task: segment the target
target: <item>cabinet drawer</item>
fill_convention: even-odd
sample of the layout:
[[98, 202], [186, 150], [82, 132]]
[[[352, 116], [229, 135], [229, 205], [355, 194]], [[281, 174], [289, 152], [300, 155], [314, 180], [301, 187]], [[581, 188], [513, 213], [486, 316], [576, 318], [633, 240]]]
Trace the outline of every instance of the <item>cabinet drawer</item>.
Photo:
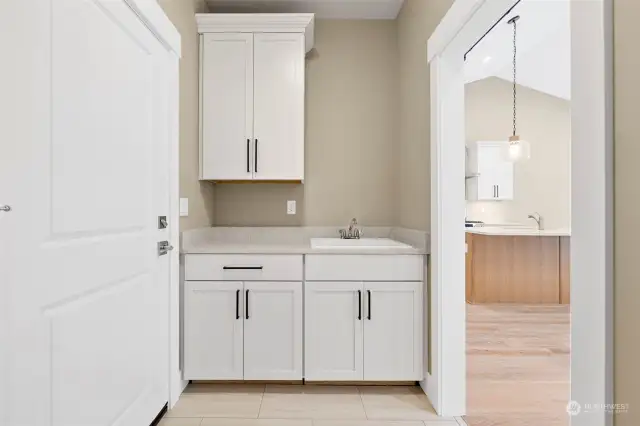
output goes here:
[[187, 254], [185, 258], [185, 280], [192, 281], [302, 281], [303, 273], [303, 263], [301, 255], [228, 255], [206, 254]]
[[423, 281], [424, 263], [422, 255], [307, 255], [305, 267], [305, 279], [311, 281]]

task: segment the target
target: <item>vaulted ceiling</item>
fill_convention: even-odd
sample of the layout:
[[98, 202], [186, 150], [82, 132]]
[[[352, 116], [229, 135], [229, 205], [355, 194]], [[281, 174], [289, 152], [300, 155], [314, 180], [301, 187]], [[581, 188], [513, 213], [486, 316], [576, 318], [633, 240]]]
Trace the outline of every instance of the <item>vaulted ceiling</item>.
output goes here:
[[521, 18], [517, 22], [517, 80], [519, 84], [561, 98], [570, 99], [571, 69], [569, 0], [542, 1], [538, 0], [523, 0], [466, 56], [465, 71], [467, 83], [493, 76], [508, 80], [513, 78], [512, 62], [513, 48], [513, 27], [506, 22], [513, 16], [519, 14]]

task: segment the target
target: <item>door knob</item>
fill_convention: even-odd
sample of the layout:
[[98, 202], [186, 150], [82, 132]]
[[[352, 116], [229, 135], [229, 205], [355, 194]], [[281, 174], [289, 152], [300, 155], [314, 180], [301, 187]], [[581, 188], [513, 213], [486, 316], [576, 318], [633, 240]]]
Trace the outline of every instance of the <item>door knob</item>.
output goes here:
[[7, 205], [3, 205], [1, 206], [0, 207], [0, 211], [9, 212], [12, 210], [11, 206]]
[[167, 254], [169, 251], [174, 249], [174, 247], [167, 241], [161, 241], [157, 243], [157, 247], [158, 255], [161, 256]]

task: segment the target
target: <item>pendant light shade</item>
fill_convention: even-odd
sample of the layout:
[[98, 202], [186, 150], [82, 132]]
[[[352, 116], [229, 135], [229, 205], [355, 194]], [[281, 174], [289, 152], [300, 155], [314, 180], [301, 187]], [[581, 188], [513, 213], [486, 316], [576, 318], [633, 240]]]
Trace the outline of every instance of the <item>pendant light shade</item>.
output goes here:
[[516, 58], [517, 60], [517, 22], [520, 18], [520, 16], [515, 16], [509, 20], [507, 23], [513, 26], [513, 130], [508, 142], [507, 149], [505, 153], [507, 161], [516, 162], [527, 160], [530, 158], [530, 146], [528, 142], [521, 139], [517, 132], [517, 81], [516, 77], [517, 65]]

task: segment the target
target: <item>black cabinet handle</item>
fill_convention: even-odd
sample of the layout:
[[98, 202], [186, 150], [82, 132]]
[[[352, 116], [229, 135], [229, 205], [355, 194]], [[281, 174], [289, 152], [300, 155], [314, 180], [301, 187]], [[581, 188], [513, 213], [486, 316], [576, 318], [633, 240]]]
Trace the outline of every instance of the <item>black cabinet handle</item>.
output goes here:
[[239, 308], [239, 303], [240, 291], [239, 288], [236, 292], [236, 319], [240, 319]]
[[245, 318], [248, 319], [249, 319], [249, 290], [246, 290], [245, 299]]
[[359, 304], [358, 311], [358, 320], [362, 320], [362, 299], [361, 290], [358, 290], [358, 306]]
[[263, 266], [225, 266], [224, 265], [223, 270], [262, 270], [263, 268]]
[[250, 171], [250, 139], [247, 139], [247, 143], [246, 158], [247, 173], [251, 172]]
[[496, 190], [497, 198], [499, 198], [499, 185], [496, 185]]
[[372, 305], [371, 304], [371, 291], [369, 290], [367, 290], [368, 296], [368, 320], [371, 320]]
[[257, 174], [258, 168], [257, 166], [258, 162], [258, 140], [256, 137], [254, 147], [254, 172], [256, 172]]

